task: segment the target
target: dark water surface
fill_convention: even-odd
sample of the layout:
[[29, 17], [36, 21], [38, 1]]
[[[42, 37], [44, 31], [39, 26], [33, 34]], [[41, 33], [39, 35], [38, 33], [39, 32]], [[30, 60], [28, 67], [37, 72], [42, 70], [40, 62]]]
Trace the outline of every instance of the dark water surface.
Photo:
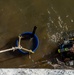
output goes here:
[[57, 48], [58, 40], [59, 42], [61, 38], [62, 40], [62, 33], [65, 32], [70, 31], [74, 29], [74, 1], [72, 0], [0, 0], [0, 47], [1, 51], [3, 49], [9, 48], [15, 45], [13, 44], [17, 36], [22, 33], [28, 31], [32, 31], [34, 26], [36, 25], [38, 27], [36, 33], [39, 38], [39, 46], [38, 48], [34, 54], [29, 54], [31, 55], [31, 59], [29, 59], [29, 55], [21, 55], [14, 52], [8, 52], [0, 54], [0, 67], [5, 67], [3, 68], [10, 67], [8, 68], [15, 67], [25, 67], [34, 68], [32, 67], [41, 68], [52, 68], [48, 63], [51, 52], [52, 52]]

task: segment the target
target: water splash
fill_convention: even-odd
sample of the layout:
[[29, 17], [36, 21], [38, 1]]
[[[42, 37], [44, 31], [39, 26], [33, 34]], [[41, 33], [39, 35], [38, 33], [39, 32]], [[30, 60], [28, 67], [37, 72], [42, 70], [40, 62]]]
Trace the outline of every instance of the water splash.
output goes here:
[[[52, 5], [51, 8], [52, 10], [56, 16], [51, 15], [52, 14], [48, 9], [47, 13], [48, 11], [49, 16], [48, 20], [50, 21], [47, 23], [47, 35], [49, 39], [49, 41], [51, 41], [57, 43], [59, 41], [61, 41], [59, 40], [63, 38], [62, 35], [63, 33], [69, 30], [69, 28], [67, 24], [68, 23], [65, 23], [59, 14], [56, 13], [59, 13], [55, 10], [54, 9]], [[69, 17], [69, 15], [65, 16], [68, 17]], [[72, 20], [71, 20], [72, 22], [74, 21]], [[50, 13], [51, 13], [51, 14], [50, 14]]]

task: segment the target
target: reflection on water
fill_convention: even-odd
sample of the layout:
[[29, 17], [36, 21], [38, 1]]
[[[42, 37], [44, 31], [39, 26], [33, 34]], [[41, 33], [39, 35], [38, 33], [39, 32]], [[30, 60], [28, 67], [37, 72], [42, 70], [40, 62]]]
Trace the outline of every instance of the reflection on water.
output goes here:
[[[12, 38], [16, 37], [20, 34], [24, 32], [29, 31], [31, 32], [34, 26], [36, 25], [38, 28], [36, 32], [36, 33], [39, 38], [39, 46], [35, 53], [36, 54], [29, 54], [31, 55], [31, 59], [28, 58], [28, 55], [16, 56], [18, 57], [14, 56], [14, 51], [12, 54], [9, 52], [1, 54], [0, 55], [0, 67], [28, 67], [32, 68], [33, 67], [37, 67], [52, 68], [49, 64], [50, 58], [50, 54], [57, 48], [58, 42], [65, 36], [62, 36], [64, 31], [65, 32], [70, 31], [74, 29], [74, 12], [73, 14], [74, 10], [73, 9], [74, 5], [73, 3], [74, 1], [66, 0], [56, 0], [58, 1], [52, 0], [30, 0], [32, 1], [26, 0], [14, 0], [6, 1], [0, 0], [0, 49], [4, 49], [9, 48], [9, 44], [7, 44]], [[11, 45], [14, 42], [10, 42]]]

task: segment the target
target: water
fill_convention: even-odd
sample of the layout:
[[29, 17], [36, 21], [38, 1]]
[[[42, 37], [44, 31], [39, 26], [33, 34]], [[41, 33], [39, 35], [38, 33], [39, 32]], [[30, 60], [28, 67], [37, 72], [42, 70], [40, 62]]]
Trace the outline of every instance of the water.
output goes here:
[[[36, 35], [38, 36], [39, 40], [39, 46], [35, 53], [36, 54], [31, 54], [31, 59], [28, 58], [28, 55], [20, 55], [15, 54], [15, 52], [12, 53], [8, 52], [1, 54], [0, 55], [0, 67], [27, 67], [31, 68], [33, 67], [48, 68], [52, 67], [48, 64], [50, 56], [50, 54], [57, 48], [58, 42], [65, 36], [62, 36], [64, 31], [64, 33], [65, 33], [74, 29], [74, 11], [73, 9], [74, 5], [74, 1], [66, 0], [56, 0], [58, 1], [52, 0], [21, 0], [11, 0], [3, 1], [5, 0], [0, 0], [0, 49], [5, 49], [13, 46], [15, 42], [17, 36], [22, 33], [28, 31], [32, 31], [34, 26], [36, 25], [37, 27]], [[45, 60], [48, 60], [44, 63], [41, 62]], [[64, 35], [66, 36], [67, 34]]]
[[[28, 48], [26, 49], [33, 50], [34, 48], [34, 38], [30, 38], [32, 37], [28, 35], [26, 35], [21, 39], [21, 43], [20, 43], [23, 48]], [[25, 37], [25, 38], [24, 39], [24, 37]]]

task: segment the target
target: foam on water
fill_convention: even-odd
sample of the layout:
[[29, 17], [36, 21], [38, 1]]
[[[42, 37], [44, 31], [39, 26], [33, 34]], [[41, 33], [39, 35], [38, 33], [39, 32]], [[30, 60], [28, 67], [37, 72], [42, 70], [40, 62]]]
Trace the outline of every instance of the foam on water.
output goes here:
[[[64, 22], [60, 15], [57, 15], [58, 12], [51, 6], [51, 8], [56, 16], [55, 17], [53, 15], [51, 16], [50, 13], [52, 14], [49, 10], [47, 11], [49, 15], [49, 18], [48, 19], [49, 19], [49, 22], [47, 23], [47, 35], [50, 41], [52, 41], [52, 42], [58, 42], [59, 40], [62, 39], [63, 37], [62, 37], [63, 32], [68, 31], [68, 25], [67, 25], [68, 24]], [[69, 15], [67, 15], [66, 17], [69, 17]], [[73, 20], [71, 19], [71, 22], [73, 22]], [[55, 23], [55, 19], [56, 19], [56, 23]], [[56, 18], [57, 18], [57, 19]], [[56, 23], [57, 23], [57, 24]]]
[[51, 8], [57, 15], [57, 12], [53, 7], [52, 5]]
[[71, 21], [72, 22], [74, 22], [72, 18]]

